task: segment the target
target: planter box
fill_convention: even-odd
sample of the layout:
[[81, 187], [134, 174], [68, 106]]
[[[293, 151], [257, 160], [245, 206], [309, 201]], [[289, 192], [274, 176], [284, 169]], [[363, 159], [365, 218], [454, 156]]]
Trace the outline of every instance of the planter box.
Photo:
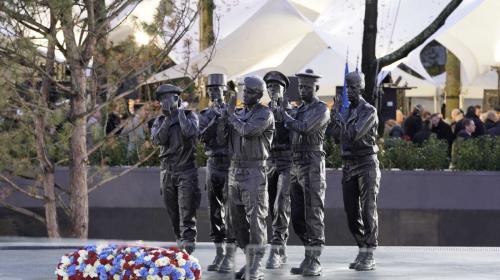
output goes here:
[[[500, 172], [479, 172], [431, 171], [382, 171], [381, 188], [378, 202], [380, 221], [380, 245], [410, 245], [433, 246], [439, 245], [456, 246], [500, 246], [498, 235], [500, 226]], [[157, 240], [172, 240], [173, 237], [166, 212], [163, 207], [159, 191], [160, 183], [159, 168], [139, 168], [97, 189], [90, 194], [90, 238], [103, 238]], [[354, 243], [347, 229], [342, 199], [341, 184], [342, 171], [327, 168], [326, 218], [325, 216], [327, 245], [353, 245]], [[209, 229], [206, 193], [204, 185], [205, 168], [199, 168], [198, 177], [203, 196], [201, 208], [198, 212], [199, 230], [199, 241], [209, 241]], [[10, 202], [23, 207], [38, 208], [43, 207], [40, 203], [19, 194], [11, 197]], [[69, 176], [67, 168], [58, 168], [56, 172], [56, 181], [66, 187]], [[13, 213], [1, 208], [0, 219]], [[300, 244], [292, 232], [290, 243]], [[110, 168], [111, 173], [120, 172], [123, 168]], [[44, 235], [42, 226], [41, 231], [33, 234]], [[130, 224], [138, 225], [130, 228]]]

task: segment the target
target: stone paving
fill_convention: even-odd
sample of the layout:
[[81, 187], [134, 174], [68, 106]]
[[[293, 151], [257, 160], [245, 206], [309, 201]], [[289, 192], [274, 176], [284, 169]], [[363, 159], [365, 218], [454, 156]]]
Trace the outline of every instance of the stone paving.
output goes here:
[[[323, 269], [323, 276], [313, 278], [330, 279], [427, 279], [491, 279], [500, 280], [500, 248], [490, 247], [381, 247], [376, 251], [377, 270], [369, 272], [356, 272], [347, 268], [348, 263], [353, 259], [357, 251], [356, 247], [336, 246], [327, 246], [321, 258]], [[174, 244], [161, 242], [151, 242], [96, 240], [83, 241], [77, 240], [69, 240], [53, 241], [42, 239], [10, 238], [0, 238], [0, 280], [35, 279], [55, 279], [54, 270], [61, 256], [74, 248], [87, 244], [94, 244], [98, 242], [136, 244], [155, 246], [169, 246]], [[299, 246], [288, 246], [289, 264], [278, 270], [265, 270], [265, 279], [279, 280], [284, 279], [302, 279], [302, 276], [291, 276], [289, 271], [292, 264], [298, 264], [303, 258], [303, 248]], [[211, 262], [214, 252], [213, 245], [209, 243], [199, 243], [195, 254], [204, 268]], [[215, 280], [220, 279], [232, 279], [232, 275], [209, 272], [204, 272], [203, 279]], [[238, 251], [237, 262], [237, 267], [243, 265], [245, 260], [242, 251]]]

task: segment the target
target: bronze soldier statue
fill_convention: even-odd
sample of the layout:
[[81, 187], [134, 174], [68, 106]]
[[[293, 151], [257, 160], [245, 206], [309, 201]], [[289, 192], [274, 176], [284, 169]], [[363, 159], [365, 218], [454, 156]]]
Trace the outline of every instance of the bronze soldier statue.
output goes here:
[[291, 273], [306, 276], [316, 276], [321, 274], [321, 267], [319, 259], [325, 242], [324, 227], [324, 203], [326, 187], [325, 170], [325, 153], [323, 149], [324, 136], [330, 117], [328, 106], [317, 97], [317, 90], [319, 89], [318, 80], [321, 76], [315, 74], [310, 68], [303, 73], [298, 73], [299, 90], [302, 101], [301, 105], [289, 114], [284, 108], [280, 108], [286, 127], [291, 131], [293, 164], [291, 171], [291, 183], [290, 187], [291, 203], [292, 224], [295, 232], [299, 237], [305, 247], [305, 257], [299, 267], [292, 267]]
[[158, 87], [156, 91], [156, 97], [161, 103], [162, 115], [156, 118], [152, 127], [152, 143], [160, 146], [161, 176], [161, 194], [172, 224], [178, 244], [189, 253], [194, 252], [197, 233], [196, 224], [196, 212], [200, 202], [200, 192], [197, 179], [197, 170], [195, 166], [195, 154], [198, 132], [198, 119], [195, 113], [179, 108], [181, 103], [180, 95], [181, 89], [173, 85], [167, 84]]
[[290, 110], [288, 102], [284, 97], [284, 93], [289, 85], [289, 80], [284, 74], [278, 71], [269, 71], [264, 77], [271, 100], [269, 106], [273, 113], [275, 121], [275, 128], [270, 156], [267, 162], [268, 170], [267, 174], [270, 212], [272, 223], [272, 233], [270, 254], [266, 264], [266, 268], [271, 269], [276, 269], [281, 267], [287, 260], [285, 249], [289, 234], [288, 229], [290, 218], [290, 171], [292, 159], [291, 152], [291, 144], [289, 132], [284, 123], [278, 108], [283, 107]]
[[347, 93], [350, 104], [345, 119], [339, 112], [341, 102], [337, 99], [332, 111], [331, 122], [328, 132], [341, 144], [343, 165], [343, 172], [342, 185], [344, 205], [348, 221], [348, 226], [358, 245], [359, 252], [354, 262], [349, 264], [349, 268], [361, 271], [375, 269], [376, 265], [373, 255], [374, 251], [378, 244], [378, 231], [377, 196], [379, 191], [380, 173], [377, 155], [378, 148], [376, 142], [378, 122], [376, 109], [361, 97], [364, 87], [364, 79], [362, 73], [352, 72], [346, 76]]
[[263, 273], [261, 262], [265, 252], [265, 246], [267, 242], [266, 221], [268, 210], [268, 195], [267, 191], [266, 162], [270, 151], [274, 128], [274, 120], [272, 112], [266, 107], [259, 103], [264, 91], [264, 82], [261, 78], [252, 76], [244, 78], [244, 91], [243, 96], [244, 108], [235, 110], [236, 99], [234, 95], [227, 109], [227, 120], [229, 124], [227, 135], [231, 157], [231, 161], [229, 173], [229, 199], [232, 227], [239, 247], [243, 249], [247, 257], [247, 264], [235, 276], [240, 279], [263, 279]]
[[210, 226], [210, 236], [216, 247], [216, 256], [212, 263], [207, 268], [208, 271], [213, 271], [230, 272], [234, 271], [234, 251], [236, 250], [235, 239], [229, 234], [230, 230], [227, 226], [230, 226], [227, 199], [228, 192], [227, 185], [227, 178], [230, 163], [227, 144], [218, 133], [218, 127], [222, 121], [221, 117], [222, 111], [228, 109], [223, 99], [223, 93], [226, 86], [226, 75], [217, 73], [208, 75], [207, 87], [207, 91], [211, 101], [211, 105], [207, 108], [201, 111], [199, 115], [200, 125], [200, 139], [205, 145], [206, 154], [208, 158], [207, 162], [206, 187], [208, 194]]

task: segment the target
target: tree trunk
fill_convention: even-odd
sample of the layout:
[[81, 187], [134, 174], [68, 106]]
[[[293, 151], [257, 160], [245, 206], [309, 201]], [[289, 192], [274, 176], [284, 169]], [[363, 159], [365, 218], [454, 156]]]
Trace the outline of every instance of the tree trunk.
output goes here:
[[[200, 52], [207, 48], [211, 46], [214, 42], [213, 20], [214, 0], [201, 0], [200, 3], [201, 12], [200, 13]], [[197, 84], [200, 90], [200, 97], [198, 105], [198, 108], [205, 108], [208, 104], [208, 99], [207, 94], [205, 88], [204, 77], [200, 75]]]
[[41, 180], [44, 192], [44, 202], [46, 226], [49, 239], [50, 238], [56, 238], [60, 237], [57, 219], [57, 206], [55, 197], [54, 172], [54, 164], [49, 158], [47, 150], [47, 145], [45, 141], [47, 121], [46, 123], [49, 95], [51, 82], [50, 77], [52, 77], [54, 73], [55, 53], [55, 47], [56, 25], [57, 21], [51, 12], [49, 34], [47, 37], [48, 40], [47, 53], [45, 64], [46, 75], [43, 79], [41, 89], [41, 95], [38, 104], [42, 109], [37, 111], [35, 117], [35, 127], [36, 145], [37, 157], [42, 171], [41, 176]]
[[365, 0], [365, 11], [364, 24], [362, 48], [362, 71], [365, 76], [365, 90], [363, 96], [365, 100], [376, 107], [375, 94], [376, 78], [378, 74], [376, 52], [377, 27], [378, 11], [378, 0]]
[[460, 70], [460, 61], [451, 51], [447, 50], [447, 59], [445, 67], [446, 73], [446, 82], [445, 86], [446, 98], [446, 118], [451, 119], [451, 111], [456, 108], [459, 108], [459, 101], [461, 81]]
[[[70, 190], [70, 206], [72, 229], [72, 236], [85, 239], [88, 237], [88, 220], [87, 165], [86, 128], [86, 82], [85, 69], [91, 56], [93, 45], [85, 46], [82, 48], [88, 49], [89, 53], [83, 53], [77, 43], [75, 38], [74, 25], [72, 14], [73, 1], [67, 0], [64, 5], [58, 6], [62, 9], [59, 13], [66, 46], [67, 58], [71, 73], [71, 82], [72, 94], [70, 98], [70, 103], [71, 109], [70, 118], [73, 125], [70, 138], [70, 164], [69, 168], [70, 174], [69, 182]], [[87, 37], [89, 44], [95, 44], [95, 40], [91, 40]], [[95, 36], [95, 34], [89, 34], [86, 36]]]
[[71, 117], [73, 120], [73, 128], [70, 139], [70, 156], [71, 160], [70, 167], [70, 200], [71, 218], [73, 225], [72, 232], [75, 237], [86, 239], [88, 235], [88, 219], [87, 166], [86, 129], [86, 119], [85, 115], [86, 109], [85, 89], [86, 81], [84, 71], [82, 67], [72, 67], [72, 84], [76, 86], [75, 90], [78, 90], [78, 94], [71, 98]]

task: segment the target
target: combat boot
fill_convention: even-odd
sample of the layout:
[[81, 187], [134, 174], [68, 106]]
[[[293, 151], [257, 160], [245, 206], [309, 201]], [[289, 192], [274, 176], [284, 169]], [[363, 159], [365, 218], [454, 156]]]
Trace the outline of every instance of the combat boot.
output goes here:
[[279, 252], [281, 259], [281, 263], [283, 264], [287, 263], [287, 255], [285, 250], [285, 246], [281, 246], [279, 250]]
[[283, 263], [282, 262], [282, 258], [280, 252], [280, 248], [281, 246], [272, 245], [270, 251], [270, 253], [268, 259], [266, 263], [266, 268], [269, 269], [277, 269], [281, 267]]
[[298, 275], [302, 275], [304, 269], [308, 264], [310, 261], [309, 252], [307, 249], [305, 252], [305, 257], [304, 259], [299, 266], [300, 267], [292, 267], [290, 271], [291, 274]]
[[215, 243], [216, 249], [216, 255], [212, 263], [213, 264], [208, 265], [207, 267], [207, 271], [218, 271], [219, 268], [223, 260], [225, 255], [224, 252], [224, 247], [223, 243]]
[[355, 269], [356, 264], [360, 262], [365, 256], [366, 250], [366, 248], [359, 248], [359, 251], [354, 261], [349, 264], [349, 269]]
[[254, 248], [250, 250], [249, 251], [249, 258], [250, 262], [248, 264], [249, 266], [247, 272], [248, 276], [247, 279], [252, 280], [262, 280], [264, 279], [264, 275], [262, 267], [262, 260], [264, 256], [265, 250], [264, 248]]
[[239, 271], [235, 273], [235, 279], [242, 280], [246, 279], [245, 278], [246, 265], [244, 265]]
[[225, 255], [219, 267], [218, 268], [218, 272], [223, 273], [233, 273], [234, 271], [234, 257], [236, 250], [236, 245], [233, 243], [227, 243], [226, 246], [226, 250]]
[[322, 249], [321, 247], [314, 247], [310, 249], [309, 258], [309, 262], [304, 267], [302, 273], [303, 276], [320, 276], [322, 271], [322, 270], [319, 259], [320, 255], [321, 255]]
[[376, 262], [375, 262], [373, 249], [368, 249], [364, 256], [355, 266], [355, 270], [360, 271], [364, 271], [375, 270], [376, 266]]

